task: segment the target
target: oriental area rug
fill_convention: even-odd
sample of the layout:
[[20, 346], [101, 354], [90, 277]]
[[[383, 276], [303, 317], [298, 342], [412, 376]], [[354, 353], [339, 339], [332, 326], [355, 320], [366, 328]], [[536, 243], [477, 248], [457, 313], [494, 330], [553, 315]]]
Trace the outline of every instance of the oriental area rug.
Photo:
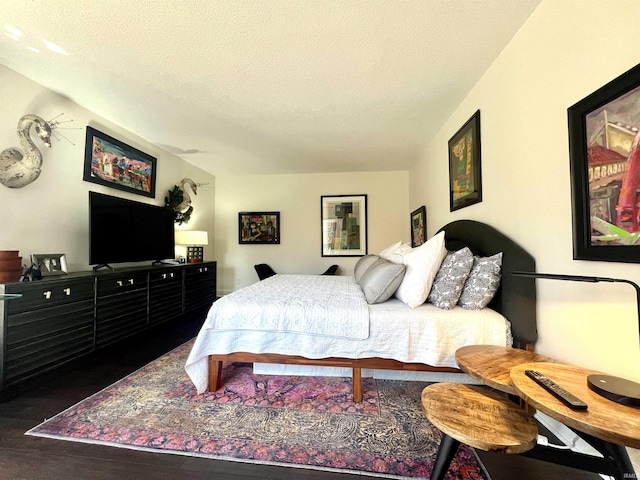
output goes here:
[[[347, 473], [375, 477], [404, 479], [429, 478], [440, 440], [440, 432], [430, 424], [422, 412], [421, 391], [428, 383], [407, 381], [363, 379], [363, 401], [358, 404], [351, 402], [351, 378], [254, 375], [250, 364], [225, 364], [223, 375], [225, 386], [217, 392], [198, 395], [184, 370], [184, 365], [192, 345], [190, 341], [110, 386], [28, 431], [28, 435], [162, 453]], [[450, 467], [447, 480], [490, 480], [472, 448], [462, 444]]]

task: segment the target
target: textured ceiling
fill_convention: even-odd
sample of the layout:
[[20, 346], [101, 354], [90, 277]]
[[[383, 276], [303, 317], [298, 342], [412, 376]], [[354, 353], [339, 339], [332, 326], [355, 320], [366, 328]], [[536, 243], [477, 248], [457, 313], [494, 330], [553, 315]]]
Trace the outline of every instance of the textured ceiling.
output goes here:
[[[418, 158], [422, 149], [469, 92], [541, 0], [161, 0], [104, 0], [97, 2], [70, 0], [1, 0], [0, 63], [65, 96], [101, 116], [216, 175], [405, 170]], [[12, 93], [2, 88], [2, 97]]]

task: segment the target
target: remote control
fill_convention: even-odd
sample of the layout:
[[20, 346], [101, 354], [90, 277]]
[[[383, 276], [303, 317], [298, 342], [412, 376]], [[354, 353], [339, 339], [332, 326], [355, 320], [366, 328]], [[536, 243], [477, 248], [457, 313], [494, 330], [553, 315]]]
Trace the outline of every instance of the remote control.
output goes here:
[[587, 404], [550, 379], [540, 372], [533, 370], [526, 370], [525, 374], [536, 382], [572, 409], [577, 410], [587, 410]]

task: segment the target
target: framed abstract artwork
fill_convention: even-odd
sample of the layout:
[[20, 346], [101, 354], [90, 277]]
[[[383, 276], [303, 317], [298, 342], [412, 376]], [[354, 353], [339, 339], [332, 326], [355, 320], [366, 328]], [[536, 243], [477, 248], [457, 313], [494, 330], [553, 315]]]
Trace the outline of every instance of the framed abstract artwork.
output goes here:
[[156, 158], [145, 153], [91, 127], [87, 126], [86, 135], [84, 167], [83, 180], [117, 189], [149, 197], [155, 198], [156, 178]]
[[640, 148], [640, 65], [637, 65], [578, 102], [568, 109], [569, 142], [573, 228], [573, 258], [579, 260], [626, 262], [640, 263]]
[[239, 244], [280, 244], [280, 212], [241, 212], [238, 214], [239, 228]]
[[340, 195], [336, 196], [321, 196], [321, 223], [322, 243], [321, 255], [325, 257], [340, 256], [344, 257], [351, 256], [362, 256], [367, 254], [367, 195]]
[[449, 174], [450, 212], [478, 203], [482, 201], [481, 164], [480, 121], [480, 109], [454, 134], [448, 142], [449, 156]]
[[411, 214], [411, 246], [416, 247], [421, 245], [425, 242], [426, 238], [426, 206], [422, 206], [415, 210]]

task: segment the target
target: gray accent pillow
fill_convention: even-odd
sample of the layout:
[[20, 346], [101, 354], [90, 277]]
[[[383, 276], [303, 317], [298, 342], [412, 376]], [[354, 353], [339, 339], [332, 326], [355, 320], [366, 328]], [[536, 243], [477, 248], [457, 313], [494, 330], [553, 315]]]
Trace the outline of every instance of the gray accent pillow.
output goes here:
[[368, 304], [373, 304], [385, 302], [396, 292], [402, 281], [406, 270], [406, 266], [402, 264], [396, 264], [382, 258], [378, 258], [366, 271], [362, 276], [359, 283], [367, 300]]
[[448, 310], [455, 307], [461, 295], [463, 288], [472, 268], [474, 261], [474, 256], [469, 248], [466, 247], [460, 250], [448, 253], [442, 263], [439, 269], [426, 302], [431, 303], [439, 308]]
[[360, 280], [362, 276], [371, 265], [380, 258], [378, 255], [365, 255], [358, 260], [354, 267], [354, 274], [356, 282], [360, 283]]
[[486, 307], [493, 298], [499, 286], [501, 277], [502, 252], [489, 257], [474, 257], [474, 264], [464, 287], [458, 303], [461, 307], [470, 310], [478, 310]]

